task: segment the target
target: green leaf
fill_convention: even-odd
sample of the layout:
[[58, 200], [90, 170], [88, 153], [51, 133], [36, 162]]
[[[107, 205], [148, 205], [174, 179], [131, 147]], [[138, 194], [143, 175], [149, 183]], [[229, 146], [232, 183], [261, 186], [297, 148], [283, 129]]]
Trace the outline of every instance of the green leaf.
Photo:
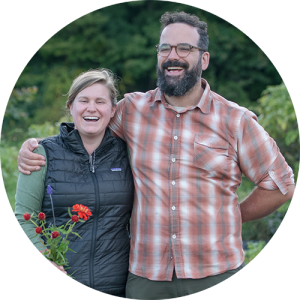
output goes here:
[[80, 238], [81, 239], [82, 239], [80, 235], [78, 233], [74, 232], [71, 233], [73, 234]]
[[70, 207], [68, 207], [68, 212], [71, 219], [72, 217], [72, 213], [71, 215]]

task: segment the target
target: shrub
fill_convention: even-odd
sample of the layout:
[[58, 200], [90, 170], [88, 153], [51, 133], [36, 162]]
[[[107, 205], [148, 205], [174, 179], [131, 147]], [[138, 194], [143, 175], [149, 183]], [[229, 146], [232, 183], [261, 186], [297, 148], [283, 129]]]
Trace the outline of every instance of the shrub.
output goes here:
[[245, 264], [247, 264], [255, 258], [266, 245], [266, 242], [264, 241], [260, 241], [258, 242], [248, 242], [247, 246], [247, 250], [245, 252]]

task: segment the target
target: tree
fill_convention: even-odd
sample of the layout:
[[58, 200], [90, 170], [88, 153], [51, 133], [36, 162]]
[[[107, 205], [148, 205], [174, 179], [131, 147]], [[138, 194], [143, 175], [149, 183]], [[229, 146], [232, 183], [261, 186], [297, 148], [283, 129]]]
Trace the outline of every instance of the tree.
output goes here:
[[27, 129], [30, 124], [30, 116], [31, 118], [30, 109], [30, 105], [34, 102], [37, 91], [37, 86], [22, 88], [17, 88], [13, 90], [5, 112], [2, 128], [2, 142], [4, 138], [9, 144], [14, 144], [23, 138], [23, 134], [27, 131]]
[[184, 11], [188, 13], [195, 14], [208, 24], [208, 31], [210, 38], [209, 50], [211, 57], [209, 68], [203, 73], [203, 77], [207, 79], [212, 89], [226, 98], [243, 106], [247, 106], [257, 99], [262, 91], [267, 85], [280, 83], [281, 79], [277, 71], [263, 52], [245, 35], [232, 25], [212, 14], [194, 7], [178, 3], [155, 1], [133, 1], [106, 7], [88, 14], [67, 25], [46, 42], [35, 54], [24, 70], [16, 84], [16, 88], [31, 86], [37, 86], [39, 91], [34, 102], [30, 107], [33, 123], [42, 124], [46, 121], [55, 122], [64, 114], [62, 108], [67, 100], [64, 96], [67, 92], [73, 79], [82, 72], [92, 68], [104, 67], [110, 69], [120, 77], [119, 86], [121, 95], [127, 92], [138, 91], [147, 91], [156, 87], [156, 52], [155, 45], [159, 43], [160, 27], [159, 17], [166, 11]]

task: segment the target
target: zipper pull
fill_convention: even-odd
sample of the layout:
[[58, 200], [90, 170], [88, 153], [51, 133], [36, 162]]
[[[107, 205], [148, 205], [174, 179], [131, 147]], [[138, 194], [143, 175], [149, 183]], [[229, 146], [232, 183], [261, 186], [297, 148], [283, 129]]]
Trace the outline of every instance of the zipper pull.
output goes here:
[[89, 156], [90, 168], [90, 170], [93, 174], [95, 171], [93, 161], [92, 155]]

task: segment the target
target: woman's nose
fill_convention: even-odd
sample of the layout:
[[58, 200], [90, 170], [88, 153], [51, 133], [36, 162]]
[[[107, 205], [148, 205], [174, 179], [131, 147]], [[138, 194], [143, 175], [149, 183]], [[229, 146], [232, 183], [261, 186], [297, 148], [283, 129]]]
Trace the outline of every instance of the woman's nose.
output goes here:
[[96, 110], [95, 105], [96, 104], [92, 101], [89, 101], [87, 110], [90, 111], [95, 111]]

